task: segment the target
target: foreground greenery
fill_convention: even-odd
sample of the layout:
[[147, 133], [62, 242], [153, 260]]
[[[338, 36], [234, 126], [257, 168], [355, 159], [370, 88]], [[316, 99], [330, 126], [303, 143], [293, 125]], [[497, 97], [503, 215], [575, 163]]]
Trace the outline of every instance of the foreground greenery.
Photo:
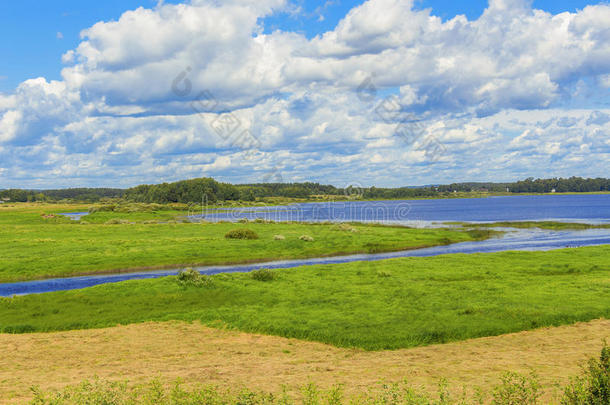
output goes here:
[[[513, 373], [508, 373], [503, 376], [501, 383], [492, 389], [491, 398], [485, 395], [477, 388], [469, 389], [463, 388], [460, 394], [452, 395], [446, 382], [441, 381], [436, 394], [431, 395], [406, 383], [384, 384], [379, 387], [372, 387], [360, 394], [348, 396], [344, 394], [341, 386], [335, 386], [328, 390], [321, 390], [313, 383], [303, 386], [300, 393], [296, 398], [285, 391], [279, 394], [260, 392], [244, 389], [238, 391], [222, 390], [212, 386], [204, 386], [188, 390], [178, 380], [169, 390], [157, 379], [144, 386], [128, 387], [127, 382], [119, 383], [100, 380], [86, 381], [75, 387], [69, 387], [58, 393], [46, 393], [37, 388], [33, 388], [34, 398], [30, 403], [34, 405], [134, 405], [138, 404], [167, 405], [207, 404], [212, 405], [236, 404], [287, 405], [295, 404], [312, 405], [339, 405], [344, 404], [379, 405], [383, 404], [426, 405], [461, 405], [490, 403], [494, 405], [533, 405], [540, 404], [541, 390], [535, 375], [526, 376]], [[610, 403], [610, 348], [605, 345], [599, 357], [591, 359], [581, 375], [574, 378], [564, 389], [557, 402], [563, 405], [606, 405]]]
[[555, 326], [610, 316], [610, 245], [541, 252], [515, 252], [394, 259], [381, 261], [309, 266], [292, 269], [271, 271], [272, 276], [257, 274], [225, 274], [207, 277], [192, 283], [173, 277], [151, 280], [136, 280], [98, 286], [86, 289], [0, 299], [0, 332], [18, 333], [104, 327], [145, 321], [198, 320], [207, 325], [317, 341], [344, 347], [358, 347], [370, 350], [402, 348], [502, 334], [546, 326]]
[[[32, 204], [0, 208], [0, 282], [7, 282], [93, 273], [113, 272], [118, 270], [225, 264], [303, 258], [358, 253], [367, 253], [409, 249], [488, 238], [494, 232], [466, 231], [454, 229], [431, 229], [427, 230], [354, 224], [347, 227], [331, 224], [263, 223], [234, 224], [230, 223], [182, 223], [181, 219], [187, 212], [168, 209], [156, 211], [99, 211], [85, 217], [79, 223], [55, 214], [63, 212], [86, 211], [88, 207], [81, 205], [62, 206]], [[256, 233], [259, 239], [245, 240], [233, 240], [225, 238], [226, 233], [240, 227]], [[313, 242], [299, 239], [304, 235], [312, 236]]]

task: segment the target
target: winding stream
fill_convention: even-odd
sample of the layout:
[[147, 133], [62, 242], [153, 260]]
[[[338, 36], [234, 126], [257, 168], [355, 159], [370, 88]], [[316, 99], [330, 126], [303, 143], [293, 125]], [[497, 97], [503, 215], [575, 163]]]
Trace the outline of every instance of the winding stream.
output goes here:
[[[436, 247], [395, 252], [372, 254], [363, 254], [307, 259], [276, 261], [255, 264], [239, 265], [198, 267], [194, 268], [203, 274], [210, 274], [241, 272], [246, 272], [262, 268], [269, 268], [276, 269], [321, 264], [328, 264], [345, 263], [359, 261], [373, 261], [404, 257], [424, 257], [460, 253], [470, 254], [475, 253], [496, 252], [512, 250], [541, 251], [571, 247], [577, 247], [610, 244], [610, 229], [593, 229], [581, 231], [548, 231], [537, 229], [516, 229], [498, 228], [507, 231], [502, 237], [475, 242], [466, 242]], [[181, 268], [167, 270], [112, 274], [39, 280], [34, 281], [0, 284], [0, 296], [22, 295], [78, 289], [104, 284], [136, 279], [148, 279], [176, 275]]]

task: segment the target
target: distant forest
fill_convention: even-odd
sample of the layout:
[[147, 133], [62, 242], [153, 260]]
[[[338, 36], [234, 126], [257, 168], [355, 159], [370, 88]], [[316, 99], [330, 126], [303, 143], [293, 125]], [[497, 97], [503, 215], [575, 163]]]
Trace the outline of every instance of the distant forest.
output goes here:
[[591, 192], [610, 191], [610, 179], [599, 178], [587, 179], [577, 177], [569, 178], [537, 179], [530, 178], [512, 183], [459, 183], [419, 187], [345, 189], [316, 183], [275, 183], [234, 185], [218, 182], [211, 178], [203, 178], [151, 185], [142, 185], [127, 189], [99, 188], [74, 188], [54, 190], [26, 190], [16, 189], [0, 190], [0, 199], [4, 201], [19, 202], [30, 202], [43, 201], [52, 202], [63, 201], [96, 202], [115, 199], [145, 203], [194, 203], [201, 202], [204, 195], [209, 203], [222, 201], [251, 201], [271, 197], [300, 198], [306, 199], [318, 196], [357, 196], [363, 199], [393, 199], [423, 197], [433, 197], [439, 193], [467, 192], [522, 193], [578, 192]]

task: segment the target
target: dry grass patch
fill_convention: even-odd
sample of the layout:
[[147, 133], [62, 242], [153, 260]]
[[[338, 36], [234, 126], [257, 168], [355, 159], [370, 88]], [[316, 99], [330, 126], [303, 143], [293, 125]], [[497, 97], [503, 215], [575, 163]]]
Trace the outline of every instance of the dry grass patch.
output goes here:
[[8, 402], [18, 402], [30, 398], [29, 386], [37, 385], [44, 389], [57, 389], [97, 376], [112, 380], [128, 380], [134, 383], [143, 383], [159, 375], [166, 381], [180, 378], [188, 382], [216, 384], [225, 387], [246, 387], [278, 392], [284, 383], [292, 390], [310, 380], [324, 388], [343, 383], [348, 394], [364, 390], [381, 380], [394, 382], [407, 378], [410, 383], [434, 389], [439, 378], [447, 378], [452, 386], [489, 387], [498, 383], [502, 373], [508, 370], [526, 373], [534, 369], [548, 393], [555, 383], [566, 383], [568, 376], [578, 374], [580, 363], [600, 350], [603, 338], [610, 338], [610, 320], [596, 320], [590, 322], [440, 345], [393, 351], [372, 352], [350, 349], [341, 349], [318, 343], [209, 328], [196, 323], [148, 323], [102, 329], [38, 334], [14, 335], [0, 334], [0, 398]]

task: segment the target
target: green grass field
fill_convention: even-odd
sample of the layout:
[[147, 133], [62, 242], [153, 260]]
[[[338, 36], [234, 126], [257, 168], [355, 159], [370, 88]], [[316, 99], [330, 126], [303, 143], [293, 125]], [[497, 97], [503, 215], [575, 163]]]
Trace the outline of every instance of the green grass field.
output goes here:
[[[64, 217], [49, 216], [54, 213], [82, 211], [89, 207], [74, 205], [68, 206], [32, 204], [25, 204], [14, 207], [0, 207], [0, 282], [7, 282], [94, 273], [112, 272], [117, 270], [178, 267], [193, 265], [208, 265], [302, 258], [357, 253], [369, 253], [410, 249], [464, 241], [477, 240], [491, 236], [493, 232], [469, 232], [457, 229], [432, 229], [426, 230], [368, 225], [353, 225], [346, 229], [330, 224], [266, 223], [234, 224], [230, 223], [200, 224], [174, 222], [187, 214], [182, 211], [137, 212], [131, 213], [99, 212], [83, 218], [83, 223], [74, 222]], [[253, 229], [261, 237], [256, 240], [228, 240], [223, 237], [229, 231], [238, 228]], [[133, 224], [105, 224], [111, 220], [123, 220]], [[303, 234], [314, 238], [313, 242], [299, 240]], [[285, 240], [275, 240], [274, 235], [283, 235]], [[167, 222], [163, 223], [144, 223], [149, 221]]]
[[312, 266], [276, 271], [272, 281], [258, 281], [249, 274], [228, 274], [213, 276], [213, 287], [183, 287], [174, 276], [155, 280], [140, 280], [99, 286], [87, 289], [10, 298], [0, 300], [0, 332], [30, 332], [102, 327], [153, 320], [199, 320], [213, 326], [318, 341], [344, 347], [360, 347], [370, 350], [403, 348], [506, 333], [546, 326], [560, 325], [610, 316], [610, 245], [543, 252], [511, 252], [465, 255], [450, 255], [427, 258], [406, 258], [372, 262]]

